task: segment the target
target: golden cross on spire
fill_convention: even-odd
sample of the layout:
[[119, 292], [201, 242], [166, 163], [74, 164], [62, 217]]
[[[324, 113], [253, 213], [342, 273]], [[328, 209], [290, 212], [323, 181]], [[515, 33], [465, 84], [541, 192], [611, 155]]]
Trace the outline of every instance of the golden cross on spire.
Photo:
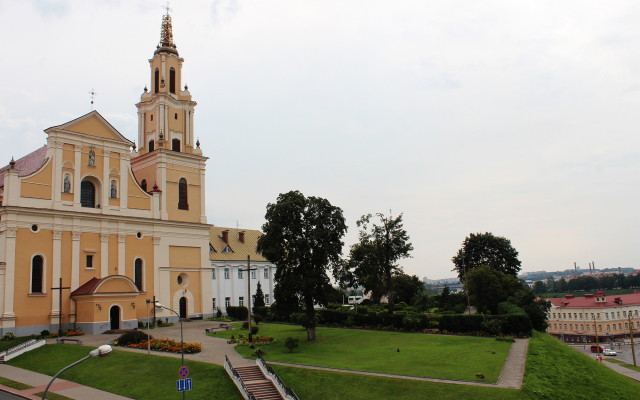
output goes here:
[[166, 10], [166, 15], [169, 15], [170, 10], [171, 12], [174, 11], [170, 8], [170, 4], [169, 0], [167, 0], [167, 1], [166, 5], [162, 6], [162, 8]]

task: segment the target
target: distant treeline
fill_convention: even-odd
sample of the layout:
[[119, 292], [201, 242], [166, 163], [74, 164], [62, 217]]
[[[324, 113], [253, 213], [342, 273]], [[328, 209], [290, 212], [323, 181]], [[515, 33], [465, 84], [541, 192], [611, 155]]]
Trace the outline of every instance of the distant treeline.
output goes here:
[[[599, 289], [603, 290], [628, 289], [640, 288], [640, 274], [625, 275], [623, 274], [613, 274], [596, 278], [592, 276], [582, 276], [569, 280], [562, 278], [556, 280], [551, 277], [544, 281], [537, 281], [534, 283], [533, 290], [535, 294], [556, 293], [560, 293], [580, 291], [595, 291]], [[633, 291], [628, 292], [633, 294]]]

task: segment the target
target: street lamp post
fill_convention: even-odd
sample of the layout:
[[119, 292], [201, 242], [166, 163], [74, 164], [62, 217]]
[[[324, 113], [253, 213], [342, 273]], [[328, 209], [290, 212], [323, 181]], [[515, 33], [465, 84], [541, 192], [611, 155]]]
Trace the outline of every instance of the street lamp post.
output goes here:
[[632, 353], [634, 362], [634, 366], [637, 366], [636, 361], [636, 357], [633, 339], [633, 330], [634, 332], [632, 321], [632, 314], [630, 310], [628, 313], [629, 324], [629, 328], [631, 344]]
[[[181, 339], [181, 350], [182, 362], [182, 366], [184, 366], [184, 349], [183, 332], [183, 328], [181, 319], [179, 314], [175, 311], [167, 307], [166, 307], [158, 302], [156, 302], [155, 305], [156, 308], [163, 308], [172, 312], [178, 316], [178, 319], [180, 323]], [[183, 399], [186, 399], [186, 393], [187, 392], [183, 391]]]
[[103, 357], [109, 354], [112, 350], [111, 346], [105, 344], [91, 351], [88, 356], [85, 357], [64, 368], [57, 373], [52, 379], [47, 386], [42, 396], [42, 400], [46, 400], [46, 395], [51, 385], [54, 381], [61, 373], [70, 368], [92, 357], [96, 356]]

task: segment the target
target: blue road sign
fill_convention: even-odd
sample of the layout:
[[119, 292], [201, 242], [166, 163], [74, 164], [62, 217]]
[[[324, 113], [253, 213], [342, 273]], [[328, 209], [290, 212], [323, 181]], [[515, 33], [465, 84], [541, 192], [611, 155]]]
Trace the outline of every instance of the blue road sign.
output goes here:
[[186, 379], [181, 379], [177, 380], [177, 390], [178, 392], [182, 392], [192, 390], [192, 381], [191, 377]]
[[189, 370], [188, 367], [184, 366], [182, 366], [179, 370], [179, 374], [180, 378], [187, 378], [189, 374]]

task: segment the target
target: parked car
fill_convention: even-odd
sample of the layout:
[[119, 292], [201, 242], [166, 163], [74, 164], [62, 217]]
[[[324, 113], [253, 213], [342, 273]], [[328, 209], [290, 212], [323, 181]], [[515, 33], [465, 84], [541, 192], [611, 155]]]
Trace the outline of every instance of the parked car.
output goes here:
[[617, 356], [617, 352], [614, 351], [609, 349], [604, 349], [602, 353], [606, 356]]
[[605, 350], [603, 346], [592, 345], [591, 348], [591, 352], [594, 353], [598, 352], [598, 346], [599, 348], [599, 352], [603, 352]]

